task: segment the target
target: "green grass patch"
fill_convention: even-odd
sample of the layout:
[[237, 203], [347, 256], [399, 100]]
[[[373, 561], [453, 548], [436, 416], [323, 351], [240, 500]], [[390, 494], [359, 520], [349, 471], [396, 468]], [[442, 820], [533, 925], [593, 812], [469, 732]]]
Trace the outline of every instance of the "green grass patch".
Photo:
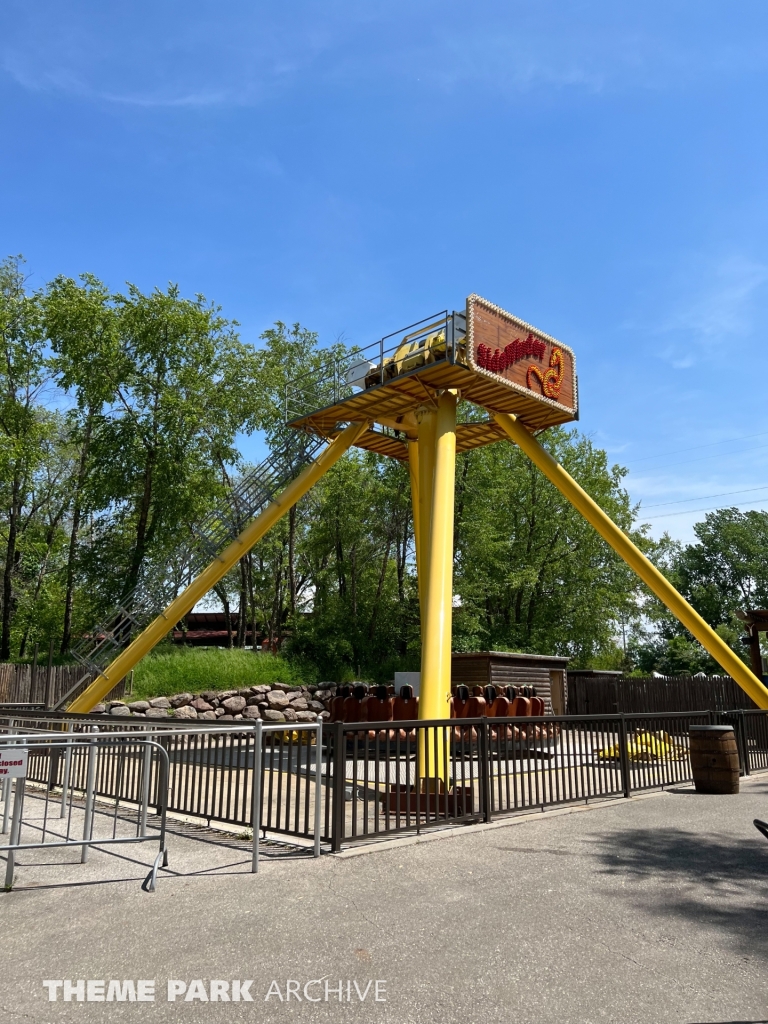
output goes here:
[[297, 685], [309, 680], [304, 678], [301, 669], [278, 655], [248, 651], [213, 648], [208, 649], [180, 647], [152, 652], [139, 663], [134, 672], [133, 699], [143, 699], [185, 692], [198, 692], [208, 690], [225, 690], [278, 682]]

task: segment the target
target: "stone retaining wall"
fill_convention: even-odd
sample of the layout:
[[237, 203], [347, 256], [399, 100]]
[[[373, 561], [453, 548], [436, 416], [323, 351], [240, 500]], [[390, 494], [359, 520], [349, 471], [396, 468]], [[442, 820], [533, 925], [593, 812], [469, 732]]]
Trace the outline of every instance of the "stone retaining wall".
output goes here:
[[258, 685], [242, 689], [219, 691], [207, 690], [196, 693], [188, 692], [145, 700], [129, 701], [115, 700], [95, 706], [91, 713], [116, 717], [141, 717], [151, 719], [171, 718], [180, 720], [227, 721], [262, 719], [266, 722], [315, 722], [319, 716], [328, 719], [327, 703], [336, 691], [336, 684], [327, 683], [316, 686], [292, 686], [276, 683]]

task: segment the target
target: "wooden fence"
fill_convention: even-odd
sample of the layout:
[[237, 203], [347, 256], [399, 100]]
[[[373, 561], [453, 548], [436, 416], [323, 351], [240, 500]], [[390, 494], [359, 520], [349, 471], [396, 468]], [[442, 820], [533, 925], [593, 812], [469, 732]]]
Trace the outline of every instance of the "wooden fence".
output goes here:
[[628, 713], [661, 713], [711, 710], [720, 711], [755, 708], [755, 704], [730, 677], [722, 676], [694, 677], [690, 676], [660, 677], [579, 677], [568, 675], [568, 715], [585, 715]]
[[[0, 663], [0, 704], [11, 704], [26, 703], [55, 706], [78, 682], [82, 683], [72, 694], [70, 700], [91, 682], [94, 677], [79, 665], [51, 666], [50, 671], [47, 665]], [[125, 693], [125, 681], [123, 680], [108, 694], [108, 699], [120, 699]]]

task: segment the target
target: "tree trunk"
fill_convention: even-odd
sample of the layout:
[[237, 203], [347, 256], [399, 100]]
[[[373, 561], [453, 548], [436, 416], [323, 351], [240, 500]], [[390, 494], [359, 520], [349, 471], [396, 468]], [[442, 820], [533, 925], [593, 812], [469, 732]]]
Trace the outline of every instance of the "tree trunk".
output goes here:
[[350, 550], [350, 565], [351, 587], [351, 600], [353, 621], [357, 627], [357, 614], [358, 610], [357, 605], [357, 547], [355, 543]]
[[246, 557], [247, 561], [247, 569], [246, 574], [248, 593], [248, 602], [250, 614], [250, 619], [252, 635], [252, 649], [255, 654], [257, 646], [256, 629], [256, 603], [253, 582], [253, 559], [252, 552], [249, 551]]
[[344, 571], [344, 559], [342, 542], [338, 530], [338, 523], [336, 529], [336, 540], [335, 544], [336, 566], [339, 590], [339, 597], [343, 599], [346, 597], [346, 577]]
[[82, 494], [87, 468], [87, 458], [92, 428], [93, 414], [90, 410], [86, 422], [85, 433], [81, 450], [75, 489], [68, 557], [62, 640], [60, 649], [62, 654], [68, 651], [71, 643], [71, 629], [74, 594], [75, 568], [78, 537], [82, 511], [81, 504]]
[[16, 558], [16, 548], [18, 531], [19, 509], [19, 496], [21, 488], [21, 480], [17, 471], [14, 477], [8, 523], [8, 534], [3, 581], [2, 629], [0, 636], [0, 660], [7, 662], [10, 658], [10, 646], [11, 628], [13, 613], [13, 575]]
[[397, 563], [398, 595], [401, 606], [405, 603], [405, 598], [404, 585], [407, 556], [410, 520], [410, 515], [406, 512], [404, 516], [402, 535], [398, 540], [397, 553]]
[[390, 536], [388, 539], [377, 586], [376, 596], [373, 607], [369, 627], [369, 636], [372, 642], [374, 636], [375, 626], [389, 559], [392, 541]]
[[225, 623], [227, 631], [227, 649], [233, 649], [233, 633], [231, 612], [229, 600], [225, 588], [217, 584], [214, 591], [221, 602], [223, 606], [225, 619]]
[[294, 505], [290, 508], [289, 515], [288, 565], [289, 599], [289, 606], [291, 615], [295, 614], [297, 592], [295, 570], [295, 545], [296, 523], [296, 506]]
[[140, 571], [143, 564], [146, 552], [149, 529], [149, 519], [153, 489], [153, 477], [154, 453], [149, 454], [145, 466], [142, 495], [139, 507], [139, 517], [137, 525], [135, 545], [127, 580], [126, 591], [124, 595], [131, 594], [137, 585]]
[[242, 649], [246, 647], [247, 629], [247, 555], [244, 555], [239, 562], [240, 583], [239, 594], [238, 628], [237, 635], [237, 646]]

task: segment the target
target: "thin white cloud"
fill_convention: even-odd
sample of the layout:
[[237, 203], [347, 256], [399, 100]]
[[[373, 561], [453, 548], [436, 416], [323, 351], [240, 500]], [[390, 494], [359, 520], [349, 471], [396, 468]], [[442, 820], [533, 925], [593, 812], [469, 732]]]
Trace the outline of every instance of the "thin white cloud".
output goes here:
[[768, 264], [739, 254], [732, 254], [717, 259], [705, 260], [698, 256], [683, 261], [674, 272], [670, 271], [670, 279], [675, 280], [679, 296], [669, 303], [670, 311], [653, 325], [642, 319], [625, 319], [621, 325], [622, 330], [632, 333], [653, 334], [659, 343], [655, 349], [655, 356], [676, 370], [689, 370], [703, 360], [722, 356], [723, 346], [752, 338], [768, 314]]
[[141, 107], [198, 107], [259, 104], [275, 90], [289, 88], [307, 79], [350, 87], [368, 81], [388, 90], [406, 87], [447, 91], [471, 88], [511, 95], [544, 89], [572, 89], [593, 93], [619, 88], [656, 88], [748, 72], [765, 63], [766, 45], [761, 35], [726, 26], [734, 39], [707, 30], [706, 19], [655, 17], [653, 3], [648, 10], [631, 5], [508, 2], [469, 7], [457, 2], [408, 4], [397, 0], [386, 6], [363, 6], [347, 0], [328, 0], [322, 5], [300, 2], [289, 9], [278, 3], [215, 5], [202, 1], [174, 11], [174, 3], [138, 4], [125, 8], [82, 2], [79, 9], [43, 1], [33, 6], [11, 4], [15, 14], [0, 20], [0, 66], [17, 84], [28, 90], [57, 92], [88, 100]]
[[711, 342], [750, 334], [754, 328], [756, 300], [768, 281], [768, 264], [757, 262], [737, 255], [726, 258], [713, 268], [697, 295], [690, 301], [681, 306], [669, 319], [665, 325], [666, 331], [681, 331], [691, 336], [697, 344], [707, 345]]

